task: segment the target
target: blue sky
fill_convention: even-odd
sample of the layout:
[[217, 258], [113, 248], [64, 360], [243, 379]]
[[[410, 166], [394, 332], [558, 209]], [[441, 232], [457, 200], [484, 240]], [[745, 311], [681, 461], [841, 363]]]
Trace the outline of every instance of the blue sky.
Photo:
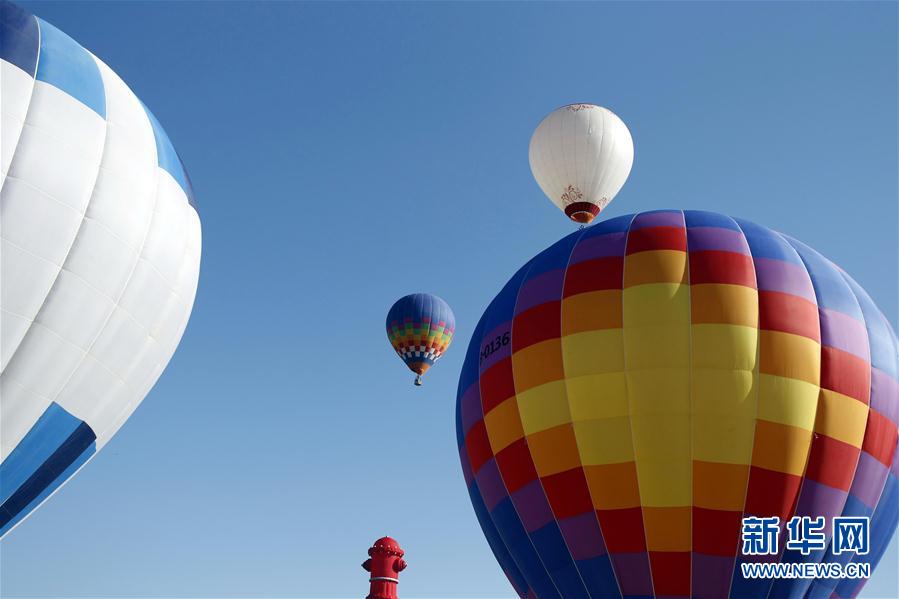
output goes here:
[[[527, 259], [573, 229], [533, 182], [526, 159], [529, 136], [545, 114], [562, 103], [593, 102], [612, 108], [630, 127], [637, 148], [634, 170], [608, 215], [660, 208], [701, 208], [748, 218], [800, 238], [841, 265], [863, 285], [897, 326], [897, 7], [895, 3], [302, 4], [298, 3], [21, 3], [65, 31], [115, 69], [162, 121], [191, 174], [203, 222], [204, 258], [194, 314], [177, 354], [140, 409], [92, 463], [2, 544], [3, 597], [360, 597], [368, 590], [361, 563], [372, 540], [389, 532], [405, 546], [410, 567], [401, 577], [402, 597], [512, 597], [512, 591], [489, 552], [468, 501], [455, 448], [454, 391], [464, 351], [479, 314], [509, 276]], [[417, 290], [438, 293], [454, 307], [458, 325], [455, 344], [419, 390], [387, 344], [382, 320], [395, 298]], [[865, 595], [896, 597], [899, 556], [895, 541]]]

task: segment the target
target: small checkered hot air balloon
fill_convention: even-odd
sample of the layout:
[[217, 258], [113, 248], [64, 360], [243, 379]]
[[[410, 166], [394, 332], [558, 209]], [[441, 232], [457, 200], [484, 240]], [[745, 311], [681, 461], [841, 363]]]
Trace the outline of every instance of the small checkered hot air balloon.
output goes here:
[[417, 387], [422, 384], [421, 376], [437, 361], [450, 345], [455, 328], [455, 318], [448, 304], [442, 299], [434, 295], [423, 293], [416, 293], [401, 298], [391, 307], [386, 320], [387, 335], [393, 348], [409, 369], [417, 374], [414, 383]]

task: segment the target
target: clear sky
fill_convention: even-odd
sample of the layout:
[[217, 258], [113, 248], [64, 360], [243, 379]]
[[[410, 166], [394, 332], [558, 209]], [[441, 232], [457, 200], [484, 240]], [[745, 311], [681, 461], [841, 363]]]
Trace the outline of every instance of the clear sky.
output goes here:
[[[840, 264], [864, 286], [897, 326], [897, 3], [885, 3], [379, 4], [273, 3], [21, 3], [65, 31], [115, 69], [162, 121], [192, 176], [203, 224], [203, 267], [192, 320], [170, 366], [139, 410], [90, 465], [2, 543], [2, 597], [364, 597], [367, 575], [360, 567], [372, 540], [389, 532], [405, 547], [410, 566], [401, 578], [401, 597], [512, 597], [512, 592], [482, 537], [464, 486], [455, 446], [454, 401], [461, 361], [473, 327], [489, 300], [524, 261], [574, 228], [542, 195], [528, 169], [529, 136], [545, 114], [564, 103], [593, 102], [612, 108], [629, 126], [637, 148], [633, 172], [608, 215], [660, 208], [708, 209], [748, 218], [801, 239]], [[458, 325], [455, 343], [419, 389], [387, 344], [383, 319], [395, 298], [414, 291], [436, 292], [453, 305]], [[870, 597], [897, 597], [896, 540], [865, 594]]]

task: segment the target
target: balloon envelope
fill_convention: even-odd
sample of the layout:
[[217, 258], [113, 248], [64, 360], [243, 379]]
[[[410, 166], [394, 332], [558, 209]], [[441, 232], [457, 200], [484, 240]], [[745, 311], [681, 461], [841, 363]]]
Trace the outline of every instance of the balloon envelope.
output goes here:
[[455, 328], [455, 318], [448, 304], [440, 298], [432, 294], [417, 293], [400, 298], [391, 308], [387, 316], [386, 325], [388, 338], [393, 348], [409, 369], [417, 374], [416, 384], [420, 384], [420, 378], [442, 355], [450, 345]]
[[628, 128], [620, 118], [606, 108], [590, 104], [572, 104], [553, 111], [538, 126], [531, 139], [529, 150], [529, 161], [533, 175], [545, 195], [572, 220], [579, 223], [589, 223], [614, 199], [629, 175], [634, 159], [633, 142]]
[[187, 324], [197, 289], [202, 235], [189, 180], [168, 137], [150, 112], [110, 68], [54, 26], [5, 1], [0, 4], [0, 86], [2, 90], [2, 164], [0, 168], [0, 237], [2, 241], [2, 320], [0, 324], [0, 536], [20, 522], [104, 446], [145, 397], [169, 361]]
[[567, 236], [529, 261], [499, 292], [478, 323], [463, 364], [457, 399], [457, 434], [462, 468], [477, 517], [497, 560], [520, 597], [806, 597], [855, 596], [864, 581], [746, 579], [741, 570], [741, 521], [744, 516], [780, 517], [781, 526], [793, 516], [825, 516], [827, 541], [836, 516], [871, 516], [870, 554], [782, 551], [770, 559], [783, 562], [864, 562], [876, 565], [894, 531], [899, 515], [897, 449], [899, 398], [897, 340], [886, 318], [854, 280], [811, 248], [761, 226], [709, 212], [657, 211], [611, 219]]

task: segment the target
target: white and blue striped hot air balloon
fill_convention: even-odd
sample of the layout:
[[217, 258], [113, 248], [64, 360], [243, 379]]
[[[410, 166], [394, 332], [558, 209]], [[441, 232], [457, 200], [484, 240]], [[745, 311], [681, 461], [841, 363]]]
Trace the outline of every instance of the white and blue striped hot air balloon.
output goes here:
[[144, 398], [170, 360], [187, 324], [197, 288], [201, 249], [201, 228], [188, 176], [161, 125], [120, 78], [107, 65], [54, 26], [3, 0], [0, 4], [0, 103], [2, 142], [0, 174], [0, 310], [0, 537], [6, 534], [55, 491], [106, 444]]

